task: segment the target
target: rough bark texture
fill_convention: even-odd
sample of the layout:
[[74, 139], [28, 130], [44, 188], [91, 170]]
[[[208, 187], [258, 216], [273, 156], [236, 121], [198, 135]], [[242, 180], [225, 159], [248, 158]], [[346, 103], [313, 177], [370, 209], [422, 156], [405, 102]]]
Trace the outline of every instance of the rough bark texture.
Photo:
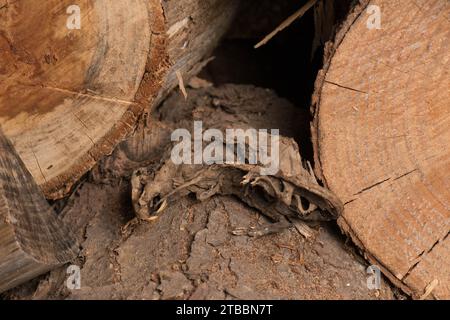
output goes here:
[[[450, 298], [450, 240], [448, 236], [450, 228], [450, 181], [449, 177], [450, 159], [448, 144], [450, 140], [449, 94], [450, 80], [447, 64], [450, 57], [450, 3], [444, 0], [428, 1], [401, 1], [373, 0], [360, 2], [339, 31], [334, 42], [327, 45], [324, 69], [319, 73], [313, 104], [315, 119], [313, 130], [317, 173], [331, 190], [337, 194], [345, 204], [344, 214], [338, 222], [342, 228], [364, 252], [368, 259], [382, 268], [384, 272], [393, 282], [415, 298], [433, 297], [444, 300]], [[381, 29], [368, 29], [367, 21], [371, 16], [365, 12], [369, 5], [378, 5], [381, 10]]]
[[246, 235], [234, 236], [232, 230], [270, 224], [269, 220], [234, 197], [216, 196], [201, 201], [188, 197], [175, 197], [159, 218], [151, 223], [127, 224], [134, 216], [131, 195], [130, 177], [134, 169], [144, 166], [149, 170], [158, 169], [162, 150], [166, 148], [173, 126], [191, 128], [194, 119], [222, 123], [238, 119], [258, 128], [281, 128], [281, 134], [290, 137], [298, 136], [298, 124], [305, 116], [287, 101], [279, 98], [272, 91], [249, 86], [229, 85], [217, 88], [188, 90], [189, 98], [187, 102], [179, 93], [174, 93], [155, 114], [155, 118], [119, 146], [112, 156], [102, 161], [95, 169], [91, 181], [83, 185], [72, 198], [72, 203], [62, 214], [64, 221], [73, 225], [83, 249], [79, 260], [73, 262], [81, 267], [81, 290], [67, 290], [65, 269], [56, 270], [28, 291], [23, 288], [9, 293], [7, 298], [68, 299], [374, 299], [390, 299], [394, 296], [384, 280], [380, 291], [368, 290], [366, 269], [363, 260], [352, 253], [329, 223], [310, 224], [310, 235], [307, 239], [293, 228], [261, 238], [251, 238]]
[[75, 258], [79, 248], [71, 231], [57, 216], [45, 199], [42, 193], [18, 156], [11, 144], [0, 130], [0, 293], [25, 282]]
[[66, 0], [52, 0], [41, 2], [26, 0], [13, 1], [0, 0], [0, 124], [6, 136], [10, 139], [29, 170], [48, 198], [58, 198], [64, 196], [78, 179], [84, 174], [104, 155], [110, 152], [132, 129], [145, 107], [152, 108], [178, 83], [175, 75], [178, 70], [186, 80], [198, 71], [231, 21], [237, 4], [235, 0], [189, 0], [175, 1], [153, 0], [113, 1], [93, 1], [83, 0], [78, 2], [81, 16], [81, 30], [69, 30], [66, 25], [69, 15], [66, 11], [73, 2]]

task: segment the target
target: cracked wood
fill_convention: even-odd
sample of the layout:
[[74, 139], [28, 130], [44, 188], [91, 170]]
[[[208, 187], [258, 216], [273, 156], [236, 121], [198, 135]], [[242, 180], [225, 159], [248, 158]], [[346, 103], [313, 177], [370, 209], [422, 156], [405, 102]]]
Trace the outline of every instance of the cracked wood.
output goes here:
[[[319, 73], [312, 107], [315, 117], [313, 131], [317, 173], [331, 190], [337, 194], [346, 205], [339, 224], [363, 250], [371, 262], [377, 264], [393, 282], [415, 298], [428, 297], [446, 299], [450, 298], [450, 255], [448, 234], [450, 229], [450, 159], [448, 144], [450, 137], [449, 91], [450, 79], [446, 63], [450, 57], [450, 3], [444, 0], [428, 1], [412, 1], [364, 0], [359, 3], [342, 26], [334, 41], [327, 44], [323, 70]], [[366, 23], [369, 16], [365, 10], [369, 4], [380, 6], [383, 23], [380, 30], [369, 30]]]

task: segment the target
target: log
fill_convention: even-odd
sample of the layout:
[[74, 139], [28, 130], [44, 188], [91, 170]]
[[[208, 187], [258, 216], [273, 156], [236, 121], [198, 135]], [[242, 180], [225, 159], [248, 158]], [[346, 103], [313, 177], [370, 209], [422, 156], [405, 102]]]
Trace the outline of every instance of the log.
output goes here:
[[[324, 66], [318, 77], [313, 104], [315, 119], [313, 127], [317, 173], [328, 187], [339, 196], [345, 204], [344, 213], [339, 221], [342, 230], [350, 236], [372, 263], [378, 265], [391, 281], [415, 298], [450, 299], [450, 275], [448, 268], [450, 264], [450, 179], [448, 173], [450, 169], [450, 124], [449, 109], [450, 101], [448, 63], [450, 56], [450, 3], [446, 0], [424, 1], [407, 1], [372, 0], [361, 1], [350, 15], [333, 42], [327, 45]], [[377, 5], [381, 14], [381, 28], [369, 28], [377, 10]]]
[[0, 130], [0, 293], [21, 284], [68, 262], [76, 257], [79, 247], [71, 231], [57, 216], [45, 199], [40, 189], [18, 156], [13, 147]]
[[198, 72], [232, 19], [237, 5], [237, 0], [190, 0], [170, 1], [166, 0], [96, 1], [80, 0], [75, 7], [70, 0], [20, 1], [0, 0], [0, 123], [6, 136], [11, 140], [18, 153], [47, 198], [55, 199], [63, 197], [70, 191], [74, 183], [94, 165], [102, 156], [109, 153], [132, 130], [145, 108], [151, 111], [178, 83], [177, 72], [186, 79]]

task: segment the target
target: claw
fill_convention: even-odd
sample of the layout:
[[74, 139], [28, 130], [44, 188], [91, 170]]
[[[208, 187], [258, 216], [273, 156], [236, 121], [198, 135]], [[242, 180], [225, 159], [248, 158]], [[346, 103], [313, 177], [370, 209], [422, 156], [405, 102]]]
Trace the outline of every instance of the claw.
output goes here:
[[121, 232], [122, 234], [126, 234], [128, 230], [131, 227], [129, 226], [133, 226], [139, 222], [139, 219], [137, 218], [133, 218], [133, 219], [129, 221], [126, 225], [121, 228]]
[[236, 236], [239, 236], [248, 235], [249, 231], [249, 229], [244, 227], [239, 227], [241, 228], [237, 228], [232, 231], [232, 234]]

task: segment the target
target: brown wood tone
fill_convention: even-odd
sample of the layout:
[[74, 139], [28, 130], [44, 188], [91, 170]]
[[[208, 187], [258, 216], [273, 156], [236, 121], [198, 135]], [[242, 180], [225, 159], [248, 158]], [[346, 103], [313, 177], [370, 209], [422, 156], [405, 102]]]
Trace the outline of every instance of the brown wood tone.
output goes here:
[[179, 82], [175, 73], [180, 72], [185, 79], [198, 72], [232, 19], [237, 5], [237, 0], [135, 0], [123, 1], [101, 0], [96, 1], [86, 0], [75, 1], [79, 8], [81, 20], [80, 29], [68, 29], [67, 23], [75, 12], [67, 9], [75, 3], [68, 0], [48, 0], [44, 1], [24, 0], [0, 0], [0, 124], [5, 134], [12, 142], [25, 165], [48, 198], [56, 199], [66, 195], [76, 181], [130, 132], [146, 107], [151, 109]]
[[[360, 2], [341, 29], [334, 42], [327, 46], [324, 69], [319, 73], [313, 105], [315, 120], [313, 128], [317, 172], [329, 188], [338, 195], [345, 204], [345, 211], [338, 224], [363, 250], [370, 261], [379, 266], [392, 281], [415, 298], [433, 297], [439, 299], [450, 299], [450, 177], [450, 90], [449, 62], [450, 58], [450, 2], [446, 0], [397, 0], [368, 0]], [[381, 10], [381, 29], [369, 29], [366, 24], [372, 13], [367, 11], [369, 5], [377, 5]]]
[[0, 130], [0, 293], [25, 282], [54, 268], [68, 262], [76, 257], [78, 250], [78, 246], [72, 232], [57, 216], [45, 199], [40, 189], [18, 156], [13, 147]]

